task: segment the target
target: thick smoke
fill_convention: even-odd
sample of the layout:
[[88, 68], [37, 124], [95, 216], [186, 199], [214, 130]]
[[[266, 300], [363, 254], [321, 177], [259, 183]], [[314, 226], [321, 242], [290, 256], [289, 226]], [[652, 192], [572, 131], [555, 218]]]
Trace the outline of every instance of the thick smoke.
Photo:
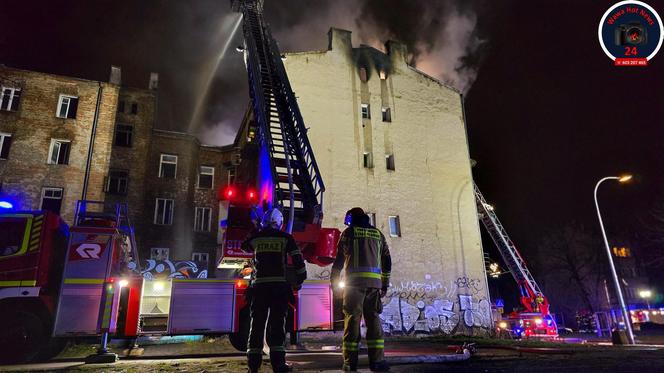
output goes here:
[[[386, 41], [390, 39], [397, 40], [405, 44], [411, 54], [411, 64], [424, 72], [453, 86], [463, 93], [468, 92], [476, 76], [478, 66], [476, 62], [471, 65], [468, 61], [476, 61], [482, 43], [477, 26], [477, 9], [481, 6], [481, 1], [377, 0], [338, 0], [331, 3], [309, 2], [302, 4], [292, 1], [267, 2], [265, 14], [272, 23], [273, 32], [284, 50], [303, 50], [322, 49], [326, 46], [325, 39], [330, 26], [342, 28], [352, 31], [354, 45], [366, 44], [382, 50]], [[293, 9], [297, 5], [299, 11], [294, 13], [286, 9]], [[274, 8], [269, 7], [274, 2]]]
[[[476, 76], [478, 65], [466, 61], [478, 61], [476, 56], [482, 43], [477, 28], [476, 1], [441, 1], [359, 0], [307, 1], [283, 0], [279, 1], [266, 1], [265, 16], [269, 23], [282, 51], [301, 51], [326, 49], [327, 43], [327, 32], [331, 26], [351, 30], [354, 45], [366, 44], [382, 50], [386, 41], [391, 39], [403, 42], [411, 54], [411, 64], [426, 73], [445, 82], [464, 93], [469, 90]], [[245, 106], [238, 97], [231, 99], [223, 94], [216, 98], [209, 97], [207, 115], [204, 121], [207, 125], [200, 126], [199, 136], [203, 141], [224, 144], [231, 143]], [[228, 73], [235, 77], [244, 75], [242, 67], [229, 60], [223, 67], [223, 73], [217, 75], [221, 83], [230, 83], [237, 88], [237, 78], [229, 82]], [[229, 111], [228, 103], [240, 104]]]
[[[222, 145], [231, 143], [248, 102], [247, 78], [241, 55], [234, 52], [234, 46], [241, 44], [241, 32], [232, 39], [230, 50], [217, 66], [220, 51], [230, 36], [229, 28], [234, 19], [228, 1], [210, 0], [184, 1], [154, 0], [137, 2], [132, 0], [102, 0], [83, 2], [75, 0], [63, 0], [56, 2], [11, 2], [0, 13], [0, 22], [7, 31], [0, 34], [0, 62], [15, 67], [103, 81], [107, 80], [110, 64], [122, 66], [123, 84], [146, 88], [149, 74], [152, 70], [160, 75], [157, 127], [169, 130], [188, 131], [197, 135], [203, 143]], [[265, 15], [283, 51], [321, 50], [327, 48], [327, 32], [331, 26], [352, 30], [354, 45], [367, 44], [383, 50], [384, 41], [392, 39], [404, 42], [412, 55], [411, 63], [423, 71], [454, 86], [463, 92], [468, 91], [475, 77], [477, 66], [476, 55], [481, 45], [477, 30], [477, 9], [483, 0], [452, 0], [448, 1], [420, 0], [266, 0]]]

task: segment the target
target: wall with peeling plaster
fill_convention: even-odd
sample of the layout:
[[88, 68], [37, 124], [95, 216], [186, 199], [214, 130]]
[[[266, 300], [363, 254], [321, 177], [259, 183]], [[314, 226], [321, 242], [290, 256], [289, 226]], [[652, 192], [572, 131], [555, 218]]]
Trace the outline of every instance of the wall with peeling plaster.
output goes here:
[[[376, 224], [388, 237], [394, 265], [390, 290], [384, 301], [383, 321], [385, 330], [392, 333], [447, 333], [484, 334], [492, 327], [489, 297], [484, 270], [479, 228], [474, 200], [468, 148], [459, 93], [406, 64], [406, 51], [403, 45], [393, 42], [387, 44], [388, 54], [369, 47], [352, 48], [349, 31], [331, 29], [329, 50], [288, 54], [284, 63], [303, 115], [311, 142], [327, 189], [324, 202], [324, 225], [343, 229], [344, 214], [350, 207], [359, 206], [376, 215]], [[402, 237], [389, 237], [388, 220], [389, 215], [399, 215]], [[322, 279], [329, 278], [329, 268], [308, 266], [309, 277]], [[364, 168], [363, 152], [372, 152], [374, 168]], [[392, 122], [382, 122], [381, 107], [390, 107]], [[386, 170], [386, 154], [394, 154], [395, 171]], [[362, 119], [361, 108], [362, 103], [370, 105], [371, 119]], [[381, 70], [387, 78], [381, 80]]]

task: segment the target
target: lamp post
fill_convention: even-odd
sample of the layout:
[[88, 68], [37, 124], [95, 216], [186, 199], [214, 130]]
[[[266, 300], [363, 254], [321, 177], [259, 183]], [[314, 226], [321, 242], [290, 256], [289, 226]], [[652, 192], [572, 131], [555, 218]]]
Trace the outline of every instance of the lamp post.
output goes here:
[[628, 181], [633, 177], [630, 175], [616, 176], [605, 177], [599, 180], [596, 185], [594, 191], [594, 198], [599, 222], [604, 242], [608, 257], [611, 272], [617, 296], [627, 331], [629, 343], [635, 345], [633, 332], [631, 324], [631, 318], [627, 310], [618, 278], [604, 227], [598, 203], [597, 194], [598, 189], [601, 183], [608, 180], [616, 180], [623, 184]]
[[639, 296], [644, 299], [646, 300], [647, 306], [648, 311], [650, 308], [649, 300], [652, 295], [652, 291], [650, 290], [642, 290], [640, 291], [639, 292]]

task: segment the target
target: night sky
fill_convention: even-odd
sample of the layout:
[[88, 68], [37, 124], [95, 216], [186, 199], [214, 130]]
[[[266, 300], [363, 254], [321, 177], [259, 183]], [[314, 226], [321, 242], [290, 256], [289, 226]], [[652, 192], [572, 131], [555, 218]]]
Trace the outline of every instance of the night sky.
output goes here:
[[[664, 50], [652, 59], [647, 67], [616, 67], [600, 48], [597, 38], [597, 27], [601, 17], [614, 1], [375, 1], [274, 1], [266, 0], [266, 16], [283, 51], [325, 49], [329, 25], [352, 30], [355, 46], [361, 42], [376, 46], [391, 37], [408, 43], [415, 64], [425, 71], [464, 89], [471, 156], [477, 161], [473, 176], [526, 258], [535, 254], [541, 237], [550, 230], [576, 221], [599, 233], [592, 195], [594, 185], [600, 177], [631, 171], [636, 177], [632, 184], [605, 183], [599, 195], [610, 240], [637, 237], [635, 244], [652, 255], [654, 251], [664, 255], [664, 249], [646, 243], [644, 237], [653, 207], [664, 200], [663, 150], [664, 126]], [[233, 46], [241, 44], [240, 33], [230, 42], [231, 49], [216, 71], [213, 62], [228, 37], [234, 19], [227, 1], [114, 1], [25, 1], [3, 4], [0, 16], [0, 62], [13, 67], [106, 81], [111, 64], [122, 66], [123, 81], [129, 85], [146, 87], [150, 71], [160, 72], [160, 110], [158, 128], [188, 130], [221, 144], [232, 139], [248, 100], [243, 62]], [[205, 110], [199, 121], [191, 122], [195, 105], [203, 98]], [[201, 95], [208, 75], [213, 78], [209, 96]], [[664, 15], [664, 2], [651, 0], [647, 2]], [[486, 249], [497, 258], [491, 243], [485, 242]]]

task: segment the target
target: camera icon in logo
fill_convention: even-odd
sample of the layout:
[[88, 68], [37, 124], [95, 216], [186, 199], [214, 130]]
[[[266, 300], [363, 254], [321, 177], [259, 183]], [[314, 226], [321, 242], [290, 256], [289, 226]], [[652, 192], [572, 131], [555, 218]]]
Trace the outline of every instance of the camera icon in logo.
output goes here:
[[647, 31], [644, 26], [637, 22], [631, 22], [633, 23], [624, 24], [620, 25], [615, 28], [615, 43], [617, 46], [621, 46], [642, 45], [647, 43]]

